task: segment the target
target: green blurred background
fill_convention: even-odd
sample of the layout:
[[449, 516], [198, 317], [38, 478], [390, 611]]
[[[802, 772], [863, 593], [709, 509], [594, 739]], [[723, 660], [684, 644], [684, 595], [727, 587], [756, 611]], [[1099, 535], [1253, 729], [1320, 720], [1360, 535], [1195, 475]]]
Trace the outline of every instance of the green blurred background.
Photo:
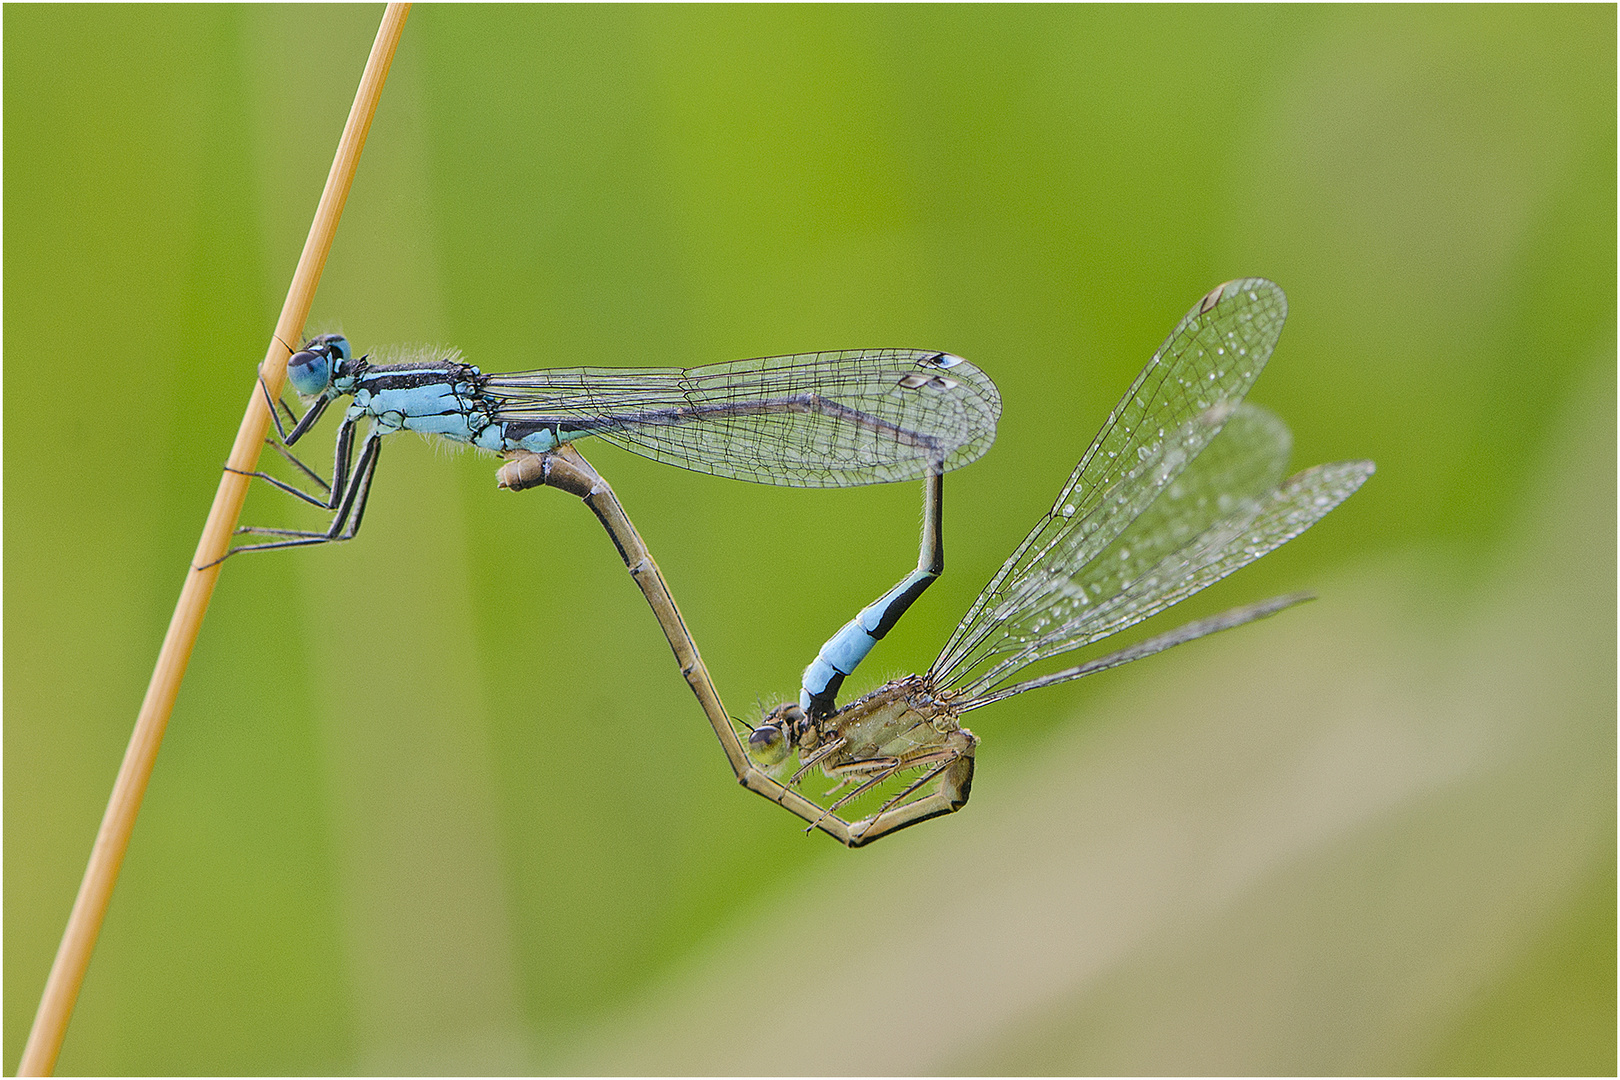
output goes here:
[[[1298, 464], [1370, 456], [1378, 476], [1311, 534], [1152, 625], [1301, 587], [1322, 600], [1266, 623], [976, 715], [979, 776], [967, 811], [852, 854], [737, 787], [647, 610], [591, 515], [558, 492], [497, 493], [490, 459], [402, 437], [389, 445], [364, 533], [349, 546], [233, 560], [221, 576], [62, 1056], [68, 1073], [543, 1072], [1611, 1072], [1615, 1070], [1615, 634], [1616, 16], [1614, 8], [456, 7], [411, 15], [309, 328], [344, 329], [357, 344], [452, 342], [488, 371], [571, 364], [684, 365], [810, 349], [906, 344], [961, 352], [994, 375], [1006, 406], [997, 446], [947, 485], [948, 573], [868, 662], [860, 688], [926, 665], [982, 582], [1048, 503], [1112, 403], [1180, 315], [1217, 281], [1258, 273], [1288, 290], [1292, 319], [1255, 398], [1291, 421]], [[316, 201], [381, 9], [13, 7], [5, 12], [5, 1068], [13, 1070], [177, 592]], [[918, 517], [915, 486], [807, 493], [715, 480], [585, 446], [640, 523], [736, 716], [784, 698], [819, 642], [911, 565]], [[275, 492], [254, 492], [244, 520], [271, 525], [314, 521]]]

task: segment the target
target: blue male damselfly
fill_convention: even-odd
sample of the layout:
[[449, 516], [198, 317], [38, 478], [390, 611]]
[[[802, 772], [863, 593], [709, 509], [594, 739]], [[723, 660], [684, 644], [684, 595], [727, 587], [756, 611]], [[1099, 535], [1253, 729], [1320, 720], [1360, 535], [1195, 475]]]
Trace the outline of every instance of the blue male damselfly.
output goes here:
[[[925, 478], [925, 525], [918, 568], [884, 598], [895, 619], [942, 572], [942, 474], [982, 456], [993, 441], [1001, 402], [991, 379], [971, 364], [946, 352], [906, 349], [845, 350], [754, 359], [694, 368], [563, 368], [489, 375], [447, 350], [401, 351], [386, 364], [355, 356], [346, 337], [329, 333], [315, 338], [288, 359], [288, 380], [310, 406], [288, 431], [272, 403], [282, 454], [322, 489], [320, 497], [260, 471], [251, 474], [333, 515], [327, 529], [312, 531], [247, 526], [237, 532], [279, 538], [237, 547], [230, 554], [352, 540], [359, 530], [385, 435], [404, 430], [440, 437], [519, 459], [502, 470], [501, 486], [518, 490], [530, 485], [521, 467], [581, 438], [596, 437], [643, 456], [694, 471], [776, 485], [823, 488]], [[303, 438], [333, 402], [352, 397], [338, 429], [331, 483], [286, 450]], [[355, 458], [356, 428], [371, 423]]]

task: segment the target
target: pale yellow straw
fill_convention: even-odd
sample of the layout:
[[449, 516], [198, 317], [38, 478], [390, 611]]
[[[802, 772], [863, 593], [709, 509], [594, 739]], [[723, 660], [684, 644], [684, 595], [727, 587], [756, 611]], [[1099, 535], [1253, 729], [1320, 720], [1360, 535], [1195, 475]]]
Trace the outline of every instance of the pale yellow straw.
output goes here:
[[[231, 471], [224, 472], [162, 646], [18, 1067], [19, 1077], [51, 1074], [111, 896], [161, 741], [221, 565], [237, 523], [248, 486], [271, 421], [265, 397], [256, 382], [228, 460]], [[261, 371], [271, 397], [279, 397], [289, 353], [286, 343], [299, 340], [410, 5], [390, 4], [385, 11]]]

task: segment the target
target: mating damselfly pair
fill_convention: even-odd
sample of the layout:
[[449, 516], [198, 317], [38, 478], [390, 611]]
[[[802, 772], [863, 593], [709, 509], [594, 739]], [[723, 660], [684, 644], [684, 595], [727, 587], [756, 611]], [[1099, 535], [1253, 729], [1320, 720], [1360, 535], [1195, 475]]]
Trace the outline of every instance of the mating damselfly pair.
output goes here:
[[[993, 441], [1001, 401], [985, 373], [949, 353], [892, 349], [803, 354], [681, 370], [581, 368], [487, 375], [453, 355], [374, 364], [334, 334], [317, 338], [289, 360], [289, 380], [312, 405], [289, 431], [276, 419], [286, 445], [296, 443], [334, 400], [352, 397], [339, 429], [331, 484], [284, 451], [323, 491], [315, 495], [261, 473], [270, 483], [334, 514], [326, 530], [244, 529], [279, 538], [235, 550], [260, 550], [351, 539], [358, 531], [385, 434], [406, 429], [470, 444], [511, 457], [499, 477], [512, 490], [547, 484], [575, 492], [597, 513], [650, 602], [740, 781], [853, 847], [963, 806], [969, 796], [977, 738], [958, 722], [964, 713], [1030, 689], [1091, 674], [1281, 610], [1307, 597], [1290, 595], [1204, 619], [1078, 666], [1020, 681], [1025, 668], [1118, 633], [1191, 595], [1299, 534], [1355, 491], [1374, 469], [1369, 461], [1320, 466], [1284, 480], [1291, 437], [1281, 421], [1243, 400], [1277, 341], [1287, 310], [1282, 291], [1268, 280], [1248, 279], [1217, 286], [1180, 322], [1115, 408], [1050, 509], [983, 590], [929, 671], [889, 683], [840, 710], [835, 700], [844, 680], [943, 568], [942, 474], [979, 458]], [[726, 714], [661, 575], [612, 492], [570, 445], [590, 435], [693, 471], [790, 486], [836, 486], [924, 478], [926, 514], [918, 568], [831, 638], [804, 672], [800, 699], [739, 730]], [[881, 799], [874, 812], [852, 822], [839, 812], [863, 796]], [[812, 774], [831, 778], [833, 790], [808, 794]], [[371, 421], [354, 463], [356, 426]]]

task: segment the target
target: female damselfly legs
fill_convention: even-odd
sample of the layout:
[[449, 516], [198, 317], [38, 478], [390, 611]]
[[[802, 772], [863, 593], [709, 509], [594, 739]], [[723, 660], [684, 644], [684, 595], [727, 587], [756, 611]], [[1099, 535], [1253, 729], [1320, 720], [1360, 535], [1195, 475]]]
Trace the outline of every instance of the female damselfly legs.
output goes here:
[[[993, 442], [1001, 401], [992, 380], [972, 364], [945, 352], [905, 349], [846, 350], [763, 358], [692, 368], [565, 368], [487, 375], [451, 350], [413, 350], [379, 363], [353, 355], [347, 338], [331, 333], [314, 338], [288, 361], [288, 381], [311, 406], [288, 430], [270, 403], [281, 443], [274, 446], [322, 490], [318, 496], [262, 472], [251, 474], [333, 515], [326, 530], [309, 531], [249, 526], [237, 532], [280, 538], [237, 547], [228, 554], [344, 542], [358, 534], [385, 435], [411, 430], [517, 458], [502, 470], [502, 486], [517, 490], [531, 485], [522, 466], [580, 438], [595, 437], [655, 460], [716, 475], [784, 486], [831, 487], [925, 478], [925, 520], [919, 567], [879, 602], [892, 614], [882, 626], [874, 624], [874, 641], [943, 570], [940, 518], [942, 473], [978, 459]], [[301, 440], [334, 401], [353, 398], [339, 426], [330, 484], [286, 449]], [[355, 460], [355, 429], [362, 421], [371, 422]]]
[[[1287, 312], [1283, 292], [1270, 281], [1246, 278], [1213, 289], [1181, 320], [1114, 409], [1049, 510], [980, 593], [929, 670], [888, 683], [841, 709], [834, 708], [835, 687], [819, 659], [806, 670], [800, 703], [778, 706], [747, 734], [748, 754], [761, 768], [773, 770], [768, 798], [809, 802], [799, 790], [815, 768], [836, 783], [817, 816], [789, 807], [852, 847], [961, 807], [969, 797], [977, 738], [959, 722], [963, 714], [1023, 692], [1102, 671], [1277, 612], [1310, 597], [1300, 594], [1280, 597], [1200, 620], [1080, 665], [1015, 682], [1024, 668], [1118, 633], [1188, 597], [1299, 535], [1359, 488], [1375, 468], [1368, 460], [1321, 465], [1284, 479], [1292, 438], [1281, 420], [1243, 400], [1277, 342]], [[883, 801], [866, 817], [850, 822], [838, 812], [862, 797]], [[842, 631], [822, 652], [840, 654]], [[880, 790], [890, 780], [901, 789], [891, 796]]]
[[613, 541], [629, 573], [642, 592], [670, 646], [685, 679], [712, 726], [740, 785], [764, 796], [850, 846], [859, 846], [847, 823], [782, 784], [750, 759], [707, 671], [697, 647], [659, 569], [610, 486], [569, 443], [556, 451], [540, 454], [520, 450], [499, 470], [500, 485], [521, 487], [550, 486], [580, 497], [598, 518]]

